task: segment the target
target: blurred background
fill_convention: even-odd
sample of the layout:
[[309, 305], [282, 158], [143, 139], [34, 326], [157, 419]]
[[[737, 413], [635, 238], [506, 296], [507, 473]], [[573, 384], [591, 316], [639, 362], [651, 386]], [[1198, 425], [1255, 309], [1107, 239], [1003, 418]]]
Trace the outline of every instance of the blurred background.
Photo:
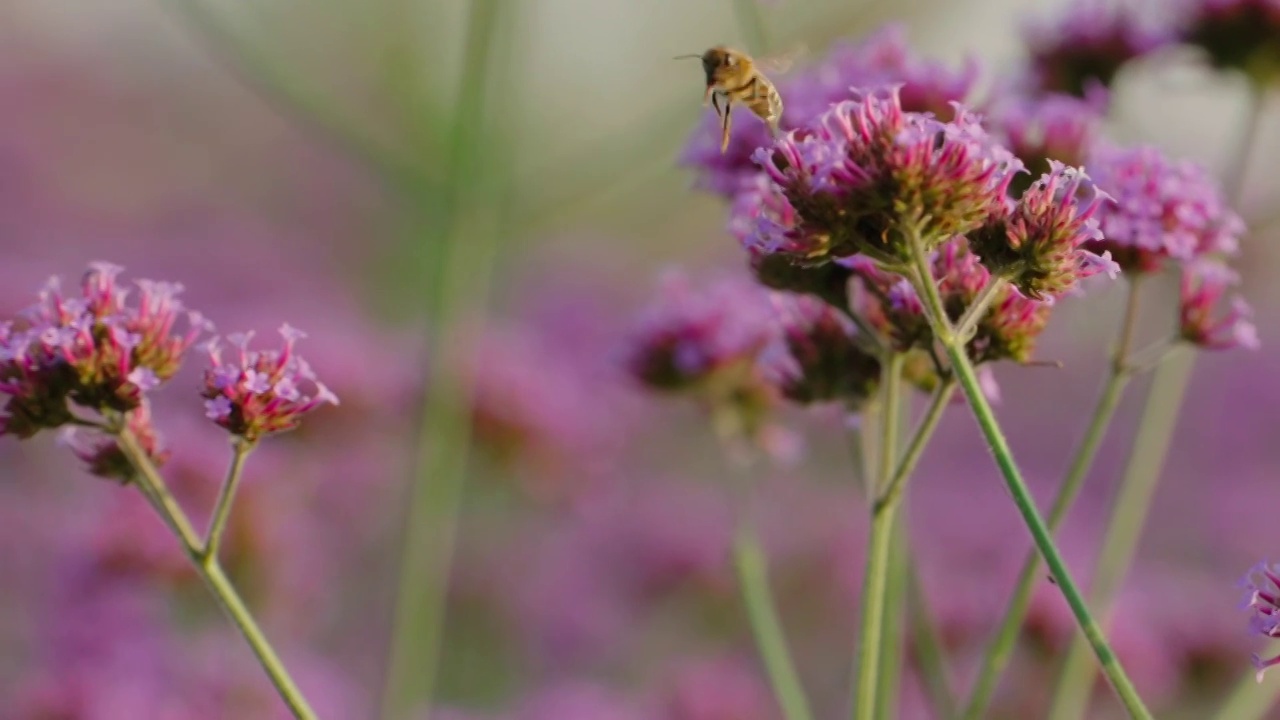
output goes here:
[[[294, 324], [310, 333], [300, 348], [344, 404], [316, 413], [301, 430], [268, 443], [252, 458], [232, 528], [229, 568], [323, 718], [373, 718], [382, 688], [427, 371], [452, 358], [476, 387], [441, 649], [435, 718], [766, 720], [777, 717], [739, 604], [728, 554], [731, 526], [724, 464], [697, 409], [638, 393], [617, 362], [637, 314], [666, 266], [685, 265], [695, 273], [738, 272], [744, 266], [720, 197], [692, 189], [693, 175], [677, 161], [704, 116], [701, 69], [669, 58], [724, 42], [766, 54], [804, 48], [798, 65], [820, 61], [829, 46], [898, 21], [918, 54], [956, 66], [971, 55], [981, 62], [978, 96], [1023, 60], [1026, 2], [761, 1], [757, 20], [731, 0], [350, 2], [131, 0], [95, 4], [5, 0], [0, 18], [0, 308], [7, 315], [27, 305], [50, 274], [72, 280], [94, 259], [126, 265], [128, 276], [182, 281], [187, 299], [226, 332]], [[213, 606], [162, 525], [135, 494], [86, 475], [54, 438], [0, 443], [0, 719], [282, 718], [284, 714], [251, 654]], [[1280, 152], [1280, 101], [1259, 128], [1240, 210], [1252, 226], [1239, 265], [1264, 346], [1201, 358], [1132, 573], [1111, 620], [1117, 649], [1160, 717], [1199, 718], [1236, 687], [1254, 647], [1234, 582], [1277, 548], [1276, 330], [1280, 328], [1274, 164]], [[783, 424], [803, 443], [800, 459], [761, 478], [758, 493], [775, 588], [801, 674], [823, 718], [845, 713], [866, 528], [838, 411], [788, 414]], [[908, 522], [927, 591], [962, 688], [1002, 608], [1029, 542], [969, 417], [957, 406], [927, 452], [911, 493]], [[1120, 287], [1104, 288], [1059, 307], [1037, 354], [1065, 367], [1000, 367], [1001, 415], [1032, 487], [1048, 498], [1084, 425], [1122, 299]], [[1107, 133], [1116, 140], [1149, 142], [1220, 172], [1243, 131], [1246, 82], [1188, 61], [1139, 66], [1117, 79]], [[156, 421], [174, 454], [167, 476], [195, 514], [210, 507], [229, 454], [223, 434], [201, 418], [192, 366], [159, 395]], [[1073, 621], [1054, 589], [1045, 581], [992, 718], [1040, 718]], [[1082, 498], [1061, 536], [1068, 561], [1086, 582], [1146, 381], [1134, 383]], [[900, 718], [930, 718], [910, 670], [903, 681]], [[494, 267], [465, 277], [452, 305], [438, 301], [454, 267], [482, 267], [491, 253]], [[1142, 319], [1153, 338], [1172, 310], [1152, 301]], [[1093, 717], [1119, 717], [1106, 691], [1098, 691]], [[1066, 5], [1044, 2], [1033, 10], [1042, 17]]]

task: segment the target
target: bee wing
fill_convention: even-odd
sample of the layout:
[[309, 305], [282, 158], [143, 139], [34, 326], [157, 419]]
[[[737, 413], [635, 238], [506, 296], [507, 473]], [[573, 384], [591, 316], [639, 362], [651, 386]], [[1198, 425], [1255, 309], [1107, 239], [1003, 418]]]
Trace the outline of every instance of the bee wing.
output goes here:
[[795, 65], [797, 61], [808, 55], [808, 47], [804, 43], [786, 51], [765, 56], [761, 58], [756, 58], [757, 65], [766, 72], [773, 74], [785, 74]]

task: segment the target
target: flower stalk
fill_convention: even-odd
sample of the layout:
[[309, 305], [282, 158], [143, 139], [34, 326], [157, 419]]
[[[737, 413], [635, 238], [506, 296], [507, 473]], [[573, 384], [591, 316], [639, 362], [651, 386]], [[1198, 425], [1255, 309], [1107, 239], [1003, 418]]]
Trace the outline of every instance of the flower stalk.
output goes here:
[[292, 678], [222, 568], [216, 555], [206, 551], [206, 543], [202, 541], [188, 517], [172, 495], [158, 470], [132, 431], [121, 423], [116, 433], [118, 445], [135, 470], [134, 480], [136, 485], [166, 523], [174, 532], [197, 573], [209, 588], [213, 596], [250, 646], [283, 701], [297, 720], [317, 720], [317, 716]]
[[1078, 587], [1072, 578], [1026, 485], [992, 409], [985, 396], [975, 370], [965, 351], [964, 345], [951, 328], [935, 282], [929, 272], [928, 256], [918, 227], [906, 227], [905, 232], [912, 251], [912, 260], [917, 272], [914, 279], [936, 339], [942, 344], [955, 374], [1017, 507], [1047, 565], [1090, 644], [1099, 662], [1130, 716], [1136, 720], [1148, 720], [1152, 718], [1112, 650], [1102, 630], [1091, 614]]
[[215, 505], [215, 509], [202, 547], [201, 554], [208, 557], [217, 557], [223, 534], [230, 516], [231, 507], [243, 473], [244, 464], [255, 444], [238, 436], [232, 439], [233, 447], [232, 460]]
[[[1135, 371], [1129, 361], [1137, 315], [1139, 292], [1139, 276], [1132, 276], [1129, 282], [1124, 313], [1109, 367], [1109, 371], [1085, 432], [1074, 455], [1066, 475], [1053, 500], [1047, 521], [1050, 531], [1056, 530], [1066, 516], [1091, 468], [1124, 391]], [[998, 681], [1008, 663], [1030, 604], [1032, 594], [1040, 569], [1040, 554], [1032, 549], [1023, 563], [1002, 620], [984, 655], [979, 674], [962, 717], [966, 720], [980, 720], [984, 717]]]

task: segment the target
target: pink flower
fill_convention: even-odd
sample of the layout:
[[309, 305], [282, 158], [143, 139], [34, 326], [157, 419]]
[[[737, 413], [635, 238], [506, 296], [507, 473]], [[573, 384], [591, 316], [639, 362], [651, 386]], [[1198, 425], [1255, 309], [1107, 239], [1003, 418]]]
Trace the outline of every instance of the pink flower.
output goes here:
[[1185, 266], [1182, 273], [1180, 307], [1180, 333], [1184, 340], [1204, 349], [1221, 350], [1240, 348], [1256, 349], [1260, 346], [1256, 328], [1252, 321], [1252, 310], [1240, 296], [1231, 297], [1229, 311], [1219, 316], [1217, 310], [1228, 290], [1238, 282], [1238, 276], [1225, 265], [1215, 260], [1205, 259]]
[[237, 334], [227, 337], [238, 349], [236, 360], [224, 362], [217, 337], [205, 344], [212, 365], [205, 371], [203, 396], [207, 417], [233, 434], [254, 442], [267, 435], [290, 430], [300, 425], [302, 416], [324, 404], [338, 405], [338, 399], [323, 383], [319, 382], [308, 364], [294, 353], [294, 344], [306, 334], [286, 324], [278, 330], [285, 342], [281, 351], [250, 351], [247, 346], [254, 333]]
[[[1270, 639], [1280, 637], [1280, 566], [1262, 562], [1250, 570], [1242, 580], [1240, 584], [1247, 592], [1244, 606], [1252, 611], [1250, 619], [1250, 628], [1254, 633]], [[1266, 660], [1255, 653], [1252, 658], [1257, 671], [1257, 678], [1260, 683], [1265, 670], [1280, 663], [1280, 655]]]

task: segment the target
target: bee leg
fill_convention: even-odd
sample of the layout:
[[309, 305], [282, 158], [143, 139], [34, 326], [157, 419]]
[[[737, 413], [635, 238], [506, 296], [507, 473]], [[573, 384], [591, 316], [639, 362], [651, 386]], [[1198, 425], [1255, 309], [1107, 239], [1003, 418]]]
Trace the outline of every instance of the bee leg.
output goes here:
[[722, 154], [726, 152], [729, 144], [730, 136], [731, 107], [732, 101], [726, 96], [724, 109], [721, 114], [722, 118], [722, 141], [721, 146]]
[[704, 99], [703, 103], [704, 107], [709, 103], [715, 104], [716, 95], [715, 86], [713, 85], [708, 85], [704, 94]]

